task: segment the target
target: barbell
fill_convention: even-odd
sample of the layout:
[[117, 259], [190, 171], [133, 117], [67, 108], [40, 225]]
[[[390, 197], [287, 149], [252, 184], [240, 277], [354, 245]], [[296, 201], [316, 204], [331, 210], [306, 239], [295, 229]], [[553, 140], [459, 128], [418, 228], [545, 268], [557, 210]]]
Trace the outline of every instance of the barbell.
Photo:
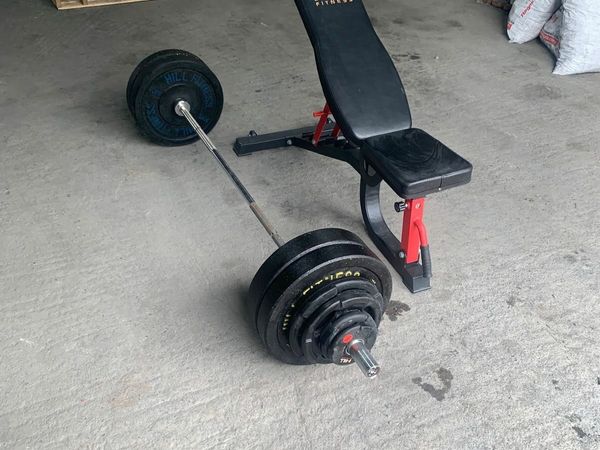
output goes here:
[[223, 108], [223, 91], [218, 78], [200, 58], [183, 50], [171, 49], [154, 53], [142, 61], [131, 75], [127, 88], [127, 104], [140, 131], [153, 142], [166, 146], [179, 146], [201, 141], [239, 191], [260, 223], [278, 247], [257, 272], [249, 288], [248, 301], [250, 319], [269, 353], [285, 363], [301, 365], [312, 364], [328, 364], [349, 365], [355, 362], [367, 377], [372, 378], [378, 375], [380, 367], [370, 352], [376, 341], [380, 323], [391, 296], [392, 282], [389, 270], [358, 236], [347, 230], [331, 228], [312, 231], [285, 242], [208, 136], [220, 118]]

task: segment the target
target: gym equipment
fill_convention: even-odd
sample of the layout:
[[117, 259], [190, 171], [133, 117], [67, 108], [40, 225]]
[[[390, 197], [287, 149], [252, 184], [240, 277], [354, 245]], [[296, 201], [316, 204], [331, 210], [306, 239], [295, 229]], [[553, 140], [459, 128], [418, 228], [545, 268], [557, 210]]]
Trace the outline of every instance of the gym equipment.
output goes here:
[[180, 50], [166, 50], [154, 54], [143, 60], [133, 73], [128, 83], [127, 102], [141, 132], [156, 143], [168, 146], [186, 145], [200, 139], [245, 199], [251, 210], [279, 248], [260, 268], [250, 286], [249, 307], [251, 319], [269, 352], [277, 358], [289, 364], [334, 363], [340, 365], [356, 363], [367, 377], [372, 378], [378, 375], [380, 367], [370, 352], [375, 343], [380, 322], [391, 296], [392, 284], [390, 272], [361, 239], [349, 231], [338, 229], [326, 229], [309, 232], [285, 243], [250, 194], [207, 135], [219, 119], [223, 105], [222, 88], [216, 76], [198, 57]]
[[[414, 293], [431, 288], [432, 268], [427, 232], [423, 219], [426, 195], [470, 183], [473, 168], [470, 163], [424, 131], [412, 127], [411, 114], [403, 85], [392, 60], [376, 33], [361, 0], [295, 0], [314, 50], [319, 75], [326, 100], [325, 108], [313, 114], [318, 120], [317, 126], [296, 129], [261, 135], [254, 133], [236, 140], [234, 150], [238, 156], [247, 155], [264, 150], [294, 146], [349, 163], [361, 175], [360, 198], [363, 217], [369, 236], [400, 275], [408, 289]], [[395, 211], [404, 213], [401, 240], [397, 239], [384, 220], [380, 202], [380, 186], [382, 181], [388, 184], [403, 201], [395, 203]]]
[[175, 49], [168, 49], [153, 54], [144, 59], [136, 68], [130, 77], [127, 88], [127, 101], [129, 109], [136, 119], [140, 130], [150, 139], [157, 143], [168, 146], [188, 145], [200, 139], [186, 119], [175, 112], [174, 105], [178, 99], [185, 98], [191, 107], [190, 113], [196, 118], [206, 133], [210, 132], [218, 122], [223, 108], [223, 93], [219, 80], [200, 58], [186, 51]]
[[[414, 293], [431, 288], [432, 266], [427, 231], [423, 220], [426, 196], [471, 182], [473, 167], [469, 162], [423, 130], [414, 128], [404, 88], [392, 60], [377, 35], [361, 0], [295, 0], [313, 47], [326, 102], [323, 109], [313, 114], [319, 120], [316, 126], [259, 135], [254, 131], [236, 140], [234, 150], [239, 157], [268, 149], [298, 147], [348, 163], [360, 174], [360, 198], [363, 218], [370, 237], [399, 274], [410, 291]], [[198, 57], [180, 50], [166, 50], [147, 57], [132, 74], [127, 91], [128, 105], [142, 133], [155, 142], [168, 146], [183, 145], [201, 140], [244, 197], [252, 211], [279, 248], [260, 268], [250, 287], [249, 302], [251, 317], [264, 344], [275, 357], [292, 364], [333, 363], [344, 365], [356, 362], [367, 377], [375, 377], [380, 369], [370, 353], [375, 342], [380, 321], [391, 294], [391, 275], [385, 266], [356, 235], [344, 230], [332, 229], [313, 231], [284, 243], [255, 201], [206, 135], [219, 120], [223, 105], [223, 93], [218, 79]], [[383, 217], [380, 200], [380, 186], [383, 181], [403, 200], [394, 203], [395, 210], [404, 215], [400, 241], [392, 232]]]

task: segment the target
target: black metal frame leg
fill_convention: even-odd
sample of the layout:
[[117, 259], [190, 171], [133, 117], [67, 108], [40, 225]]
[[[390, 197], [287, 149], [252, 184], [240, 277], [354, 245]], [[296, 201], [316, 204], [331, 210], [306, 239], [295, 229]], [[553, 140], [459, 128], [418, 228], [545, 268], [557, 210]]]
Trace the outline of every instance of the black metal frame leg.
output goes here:
[[425, 277], [422, 264], [418, 263], [407, 264], [401, 251], [401, 247], [400, 242], [392, 232], [386, 222], [381, 211], [380, 196], [380, 189], [382, 180], [378, 176], [370, 177], [363, 176], [361, 179], [360, 196], [363, 219], [369, 235], [371, 239], [402, 278], [405, 285], [412, 293], [420, 292], [431, 289], [431, 278]]
[[383, 217], [380, 202], [380, 187], [382, 180], [378, 174], [371, 175], [360, 150], [343, 138], [337, 139], [333, 137], [334, 123], [330, 123], [325, 126], [319, 145], [315, 146], [312, 142], [315, 128], [309, 127], [294, 129], [262, 135], [252, 133], [246, 137], [238, 138], [234, 145], [234, 151], [239, 156], [245, 156], [259, 151], [282, 148], [298, 147], [328, 157], [343, 161], [351, 165], [361, 175], [360, 199], [363, 218], [368, 234], [377, 247], [400, 275], [404, 283], [411, 292], [417, 293], [431, 288], [430, 278], [424, 276], [423, 266], [419, 262], [407, 264], [401, 254], [401, 244], [389, 228]]

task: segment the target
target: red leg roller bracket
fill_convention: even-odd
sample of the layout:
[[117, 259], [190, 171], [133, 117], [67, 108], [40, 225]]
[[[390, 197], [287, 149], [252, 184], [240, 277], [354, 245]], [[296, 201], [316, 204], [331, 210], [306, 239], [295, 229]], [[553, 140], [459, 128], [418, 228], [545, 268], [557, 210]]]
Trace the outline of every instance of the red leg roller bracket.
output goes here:
[[405, 256], [406, 264], [418, 263], [420, 258], [423, 268], [423, 276], [430, 279], [432, 275], [431, 261], [428, 238], [426, 228], [423, 222], [425, 198], [406, 200], [406, 209], [404, 210], [403, 225], [401, 244], [401, 249]]
[[[319, 122], [317, 124], [312, 141], [313, 145], [317, 146], [322, 136], [329, 117], [332, 114], [329, 105], [326, 103], [322, 111], [314, 112], [312, 117], [319, 118]], [[332, 132], [332, 138], [337, 139], [341, 132], [340, 127], [336, 124]]]

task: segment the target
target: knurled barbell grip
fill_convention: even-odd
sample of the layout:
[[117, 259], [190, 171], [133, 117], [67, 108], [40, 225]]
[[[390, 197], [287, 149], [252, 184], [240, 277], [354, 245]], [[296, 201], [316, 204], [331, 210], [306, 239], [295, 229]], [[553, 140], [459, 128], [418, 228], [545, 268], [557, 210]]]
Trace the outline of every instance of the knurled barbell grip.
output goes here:
[[285, 243], [266, 217], [262, 210], [256, 202], [252, 202], [248, 205], [263, 227], [269, 234], [278, 247], [282, 247]]
[[279, 248], [285, 243], [280, 236], [244, 185], [239, 179], [235, 173], [221, 155], [216, 147], [212, 142], [208, 136], [194, 118], [190, 111], [190, 105], [184, 101], [179, 101], [175, 106], [175, 110], [176, 114], [185, 118], [207, 148], [218, 162], [220, 166], [240, 192], [248, 204], [253, 213]]

